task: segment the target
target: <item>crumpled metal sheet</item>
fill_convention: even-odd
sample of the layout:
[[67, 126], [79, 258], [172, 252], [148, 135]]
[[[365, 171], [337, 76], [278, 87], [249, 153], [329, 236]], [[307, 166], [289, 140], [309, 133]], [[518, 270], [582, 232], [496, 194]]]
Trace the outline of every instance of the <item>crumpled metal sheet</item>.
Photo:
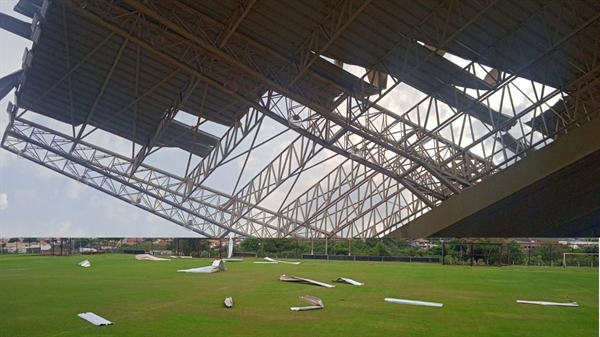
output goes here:
[[280, 280], [282, 281], [289, 282], [297, 282], [301, 283], [308, 284], [316, 285], [329, 288], [335, 288], [335, 286], [321, 282], [310, 279], [302, 278], [294, 276], [288, 276], [284, 274], [280, 276]]
[[140, 260], [159, 261], [170, 261], [170, 259], [160, 258], [158, 258], [152, 255], [148, 254], [137, 254], [135, 257], [136, 260]]
[[324, 305], [321, 299], [313, 296], [307, 295], [303, 295], [305, 296], [300, 296], [300, 299], [310, 304], [311, 304], [311, 306], [299, 307], [291, 307], [290, 309], [294, 311], [304, 311], [309, 310], [320, 309], [324, 308]]
[[177, 270], [177, 272], [194, 273], [213, 273], [219, 271], [219, 270], [226, 271], [227, 269], [223, 260], [214, 260], [211, 266], [194, 268], [182, 270]]
[[365, 284], [360, 282], [347, 278], [340, 277], [331, 281], [341, 283], [348, 283], [357, 286], [362, 286]]

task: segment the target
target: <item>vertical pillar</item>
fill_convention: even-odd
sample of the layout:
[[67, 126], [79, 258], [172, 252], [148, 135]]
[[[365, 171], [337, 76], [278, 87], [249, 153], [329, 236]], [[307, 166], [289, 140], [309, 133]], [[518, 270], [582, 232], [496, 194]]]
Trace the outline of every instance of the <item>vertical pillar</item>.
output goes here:
[[314, 235], [311, 239], [311, 255], [314, 255]]
[[348, 256], [351, 256], [352, 240], [350, 237], [349, 242]]
[[326, 235], [325, 240], [325, 255], [328, 255], [328, 239]]
[[445, 256], [445, 241], [442, 240], [442, 265], [445, 265], [444, 254]]
[[501, 243], [499, 247], [498, 265], [500, 268], [502, 265], [502, 258], [503, 244]]
[[474, 261], [474, 246], [475, 245], [471, 244], [470, 251], [470, 264], [472, 267], [474, 263], [473, 259]]

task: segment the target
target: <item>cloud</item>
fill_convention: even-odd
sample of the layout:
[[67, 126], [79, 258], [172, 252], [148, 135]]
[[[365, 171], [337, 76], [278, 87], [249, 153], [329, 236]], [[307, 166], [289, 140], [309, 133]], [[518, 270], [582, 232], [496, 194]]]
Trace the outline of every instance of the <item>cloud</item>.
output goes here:
[[0, 196], [0, 210], [3, 210], [7, 208], [8, 206], [8, 197], [6, 193], [1, 193]]
[[67, 236], [84, 237], [86, 236], [84, 230], [80, 227], [74, 228], [72, 225], [71, 221], [64, 221], [64, 222], [52, 226], [52, 230], [48, 233], [53, 233], [54, 236]]
[[66, 196], [70, 199], [76, 200], [76, 199], [80, 198], [81, 194], [85, 192], [87, 186], [81, 183], [72, 180], [67, 184], [66, 191]]

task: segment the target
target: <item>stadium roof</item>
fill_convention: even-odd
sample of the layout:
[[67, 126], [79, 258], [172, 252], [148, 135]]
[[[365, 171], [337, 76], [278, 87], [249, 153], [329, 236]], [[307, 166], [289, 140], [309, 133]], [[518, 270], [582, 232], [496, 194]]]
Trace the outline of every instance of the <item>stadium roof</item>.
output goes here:
[[[73, 156], [80, 146], [112, 156], [112, 152], [85, 141], [87, 136], [98, 128], [143, 146], [132, 158], [118, 157], [125, 169], [103, 166], [94, 157], [75, 163], [136, 190], [123, 195], [94, 186], [125, 201], [135, 194], [165, 203], [182, 213], [175, 217], [136, 201], [136, 205], [207, 236], [223, 236], [231, 232], [252, 236], [377, 236], [386, 234], [541, 147], [598, 115], [599, 64], [600, 4], [596, 1], [380, 1], [358, 0], [295, 1], [87, 0], [21, 0], [14, 10], [31, 18], [29, 37], [21, 21], [2, 15], [2, 28], [32, 40], [34, 46], [24, 54], [22, 72], [2, 79], [8, 89], [18, 76], [16, 109], [29, 110], [73, 126], [73, 136], [61, 134], [41, 125], [33, 125], [13, 112], [13, 122], [61, 139], [69, 151], [53, 151], [57, 156]], [[202, 185], [208, 178], [261, 122], [264, 115], [303, 135], [287, 153], [283, 152], [240, 189], [228, 194]], [[332, 172], [288, 204], [282, 204], [276, 212], [260, 204], [286, 181], [302, 172], [322, 148], [351, 160], [344, 169], [347, 176], [364, 172], [364, 179], [355, 184], [328, 178], [340, 173]], [[160, 147], [175, 147], [204, 159], [195, 167], [188, 165], [184, 178], [149, 166], [143, 160]], [[419, 102], [400, 112], [381, 106], [381, 100], [396, 94], [401, 83]], [[27, 137], [15, 128], [3, 140], [3, 147], [16, 153], [27, 152]], [[129, 183], [138, 171], [155, 172], [164, 180], [159, 183], [142, 179]], [[200, 126], [208, 120], [229, 129], [222, 135]], [[175, 119], [179, 113], [198, 117], [197, 125], [188, 125]], [[343, 205], [357, 213], [340, 222]], [[36, 146], [52, 151], [55, 145], [38, 142]], [[364, 68], [364, 73], [350, 72], [347, 65]], [[68, 173], [78, 180], [83, 174]]]

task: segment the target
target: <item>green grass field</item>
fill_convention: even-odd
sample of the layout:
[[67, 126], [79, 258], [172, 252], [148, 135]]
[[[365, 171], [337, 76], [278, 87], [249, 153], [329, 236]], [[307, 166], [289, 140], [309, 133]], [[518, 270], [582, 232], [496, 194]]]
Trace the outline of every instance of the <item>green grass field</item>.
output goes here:
[[[176, 273], [177, 269], [208, 266], [213, 260], [204, 259], [161, 261], [136, 261], [133, 255], [108, 255], [62, 257], [0, 256], [0, 336], [324, 336], [597, 336], [599, 311], [598, 282], [598, 269], [545, 267], [470, 267], [433, 264], [304, 260], [301, 265], [285, 265], [253, 264], [254, 258], [227, 264], [228, 271], [211, 274]], [[283, 273], [328, 282], [337, 277], [349, 277], [366, 283], [361, 287], [339, 284], [333, 289], [279, 281], [278, 277]], [[312, 295], [322, 298], [325, 309], [293, 313], [289, 307], [309, 305], [298, 299], [299, 295]], [[402, 305], [384, 303], [384, 297], [443, 302], [443, 308]], [[565, 302], [569, 300], [577, 301], [581, 307], [551, 307], [516, 304], [517, 299]], [[97, 327], [78, 317], [77, 313], [91, 311], [112, 321], [116, 325]], [[235, 307], [228, 310], [222, 303], [226, 296], [233, 296]], [[90, 268], [79, 267], [77, 263], [87, 258], [92, 263]]]

